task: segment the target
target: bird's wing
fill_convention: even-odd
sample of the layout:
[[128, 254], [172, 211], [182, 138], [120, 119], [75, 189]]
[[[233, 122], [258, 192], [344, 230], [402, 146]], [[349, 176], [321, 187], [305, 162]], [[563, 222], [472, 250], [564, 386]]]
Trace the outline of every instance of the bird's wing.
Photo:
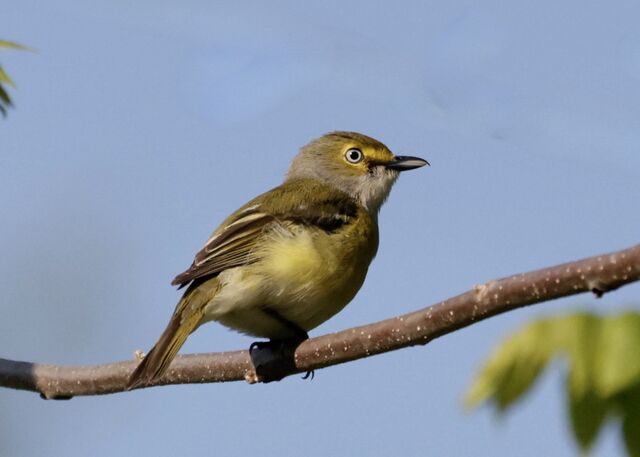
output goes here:
[[[183, 287], [195, 279], [214, 276], [227, 269], [252, 263], [260, 259], [254, 251], [257, 241], [264, 232], [278, 226], [302, 225], [317, 228], [329, 233], [334, 232], [350, 222], [356, 217], [358, 206], [352, 199], [340, 192], [313, 192], [308, 183], [302, 187], [308, 192], [300, 193], [300, 188], [289, 185], [283, 185], [252, 201], [226, 221], [216, 230], [198, 253], [189, 269], [175, 277], [171, 284]], [[270, 203], [275, 200], [279, 203], [276, 210]], [[300, 198], [290, 199], [292, 191]], [[269, 198], [264, 198], [269, 194]]]
[[193, 280], [206, 276], [215, 275], [226, 269], [244, 265], [253, 262], [257, 259], [251, 257], [251, 253], [256, 241], [266, 226], [275, 220], [273, 216], [260, 211], [257, 207], [249, 207], [248, 210], [241, 211], [233, 222], [225, 224], [216, 230], [197, 254], [190, 268], [174, 278], [171, 285], [179, 285], [183, 287]]

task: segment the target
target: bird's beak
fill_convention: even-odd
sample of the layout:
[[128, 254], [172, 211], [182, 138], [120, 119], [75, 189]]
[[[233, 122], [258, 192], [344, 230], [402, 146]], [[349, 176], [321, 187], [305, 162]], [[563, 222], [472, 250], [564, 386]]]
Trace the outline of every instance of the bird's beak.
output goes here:
[[418, 168], [422, 167], [426, 165], [430, 165], [427, 161], [421, 158], [409, 156], [396, 156], [384, 166], [388, 169], [399, 171], [404, 171]]

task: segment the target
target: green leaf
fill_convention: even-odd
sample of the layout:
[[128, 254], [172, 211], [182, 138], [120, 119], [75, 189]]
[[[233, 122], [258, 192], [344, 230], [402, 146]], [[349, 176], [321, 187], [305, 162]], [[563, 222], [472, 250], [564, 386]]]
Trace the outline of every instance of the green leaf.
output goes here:
[[30, 50], [27, 47], [17, 43], [9, 41], [4, 40], [0, 40], [0, 48], [12, 49], [23, 50]]
[[12, 102], [10, 97], [1, 83], [0, 84], [0, 115], [2, 115], [2, 117], [6, 117], [7, 113], [7, 108], [11, 107], [12, 106]]
[[626, 416], [623, 422], [623, 437], [627, 451], [630, 457], [640, 457], [640, 410], [634, 413]]
[[16, 87], [14, 83], [1, 66], [0, 67], [0, 84], [5, 83], [15, 88]]
[[588, 451], [594, 442], [602, 426], [610, 405], [597, 394], [594, 392], [590, 392], [578, 397], [569, 392], [567, 396], [569, 397], [569, 406], [570, 418], [573, 431], [578, 443], [583, 451]]
[[8, 107], [12, 106], [12, 102], [9, 96], [1, 84], [0, 87], [0, 106], [6, 105], [4, 106]]
[[[6, 90], [5, 84], [6, 85], [16, 88], [13, 81], [0, 65], [0, 115], [6, 118], [7, 109], [13, 105], [10, 97]], [[0, 40], [0, 49], [30, 50], [32, 50], [20, 44], [10, 41], [4, 40]]]
[[571, 395], [576, 398], [584, 397], [595, 388], [594, 370], [597, 362], [602, 328], [602, 317], [587, 313], [579, 313], [561, 318], [556, 319], [557, 332], [563, 335], [562, 347], [569, 359], [569, 386]]
[[567, 316], [540, 320], [526, 326], [497, 347], [467, 393], [467, 405], [474, 406], [482, 402], [491, 401], [499, 412], [503, 412], [527, 392], [553, 357], [557, 355], [564, 355], [569, 362], [566, 391], [570, 422], [574, 436], [583, 451], [589, 451], [603, 425], [609, 417], [621, 416], [622, 434], [630, 457], [640, 457], [640, 356], [640, 313], [628, 312], [617, 316], [604, 317], [588, 313], [579, 313]]
[[598, 389], [603, 396], [611, 397], [623, 391], [640, 380], [640, 339], [640, 314], [628, 312], [614, 317], [603, 319], [601, 338], [598, 342], [598, 360], [593, 373]]
[[630, 457], [640, 457], [640, 382], [621, 397], [623, 415], [622, 424], [622, 429], [623, 437], [628, 453]]
[[7, 108], [12, 106], [12, 103], [10, 98], [2, 86], [0, 84], [0, 114], [4, 117], [6, 117], [7, 113]]
[[499, 411], [504, 411], [519, 399], [529, 389], [539, 376], [553, 354], [555, 337], [553, 326], [547, 321], [538, 321], [528, 326], [523, 330], [513, 335], [502, 343], [491, 356], [468, 390], [464, 403], [469, 407], [474, 407], [487, 400], [493, 399]]

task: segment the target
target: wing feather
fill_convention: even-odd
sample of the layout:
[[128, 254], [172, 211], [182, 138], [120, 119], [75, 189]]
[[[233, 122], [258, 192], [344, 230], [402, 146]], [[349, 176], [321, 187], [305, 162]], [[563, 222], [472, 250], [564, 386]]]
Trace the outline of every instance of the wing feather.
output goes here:
[[219, 230], [209, 239], [205, 245], [196, 255], [194, 261], [189, 269], [174, 278], [171, 285], [179, 285], [183, 287], [194, 279], [217, 274], [226, 269], [251, 263], [256, 260], [252, 258], [251, 253], [258, 238], [268, 224], [274, 222], [275, 217], [262, 213], [250, 213]]
[[227, 269], [252, 263], [260, 260], [254, 249], [258, 240], [265, 231], [271, 230], [278, 225], [304, 225], [332, 234], [353, 221], [359, 211], [365, 211], [351, 198], [340, 191], [313, 188], [319, 183], [306, 183], [303, 203], [292, 203], [297, 200], [287, 198], [290, 192], [297, 191], [286, 184], [270, 191], [272, 199], [278, 199], [280, 203], [277, 210], [265, 200], [260, 204], [258, 199], [235, 214], [216, 230], [197, 254], [190, 268], [174, 278], [172, 285], [183, 287], [192, 281], [203, 277], [214, 276]]

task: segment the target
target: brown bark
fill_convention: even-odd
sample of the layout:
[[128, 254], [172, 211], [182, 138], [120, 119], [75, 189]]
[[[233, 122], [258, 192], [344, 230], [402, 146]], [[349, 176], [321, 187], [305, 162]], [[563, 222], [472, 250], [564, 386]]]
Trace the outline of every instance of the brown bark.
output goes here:
[[[470, 291], [417, 311], [382, 321], [306, 340], [295, 349], [295, 353], [287, 363], [271, 363], [269, 355], [255, 353], [250, 357], [248, 351], [185, 355], [176, 358], [165, 375], [153, 385], [221, 382], [243, 380], [254, 382], [280, 379], [291, 374], [306, 372], [410, 346], [426, 344], [436, 338], [497, 314], [536, 303], [590, 291], [597, 296], [640, 279], [640, 244], [624, 250], [487, 282], [476, 286]], [[129, 376], [137, 362], [133, 360], [90, 366], [59, 366], [0, 359], [0, 386], [39, 392], [43, 398], [60, 399], [81, 395], [96, 395], [124, 391]], [[257, 376], [254, 362], [259, 368]]]

